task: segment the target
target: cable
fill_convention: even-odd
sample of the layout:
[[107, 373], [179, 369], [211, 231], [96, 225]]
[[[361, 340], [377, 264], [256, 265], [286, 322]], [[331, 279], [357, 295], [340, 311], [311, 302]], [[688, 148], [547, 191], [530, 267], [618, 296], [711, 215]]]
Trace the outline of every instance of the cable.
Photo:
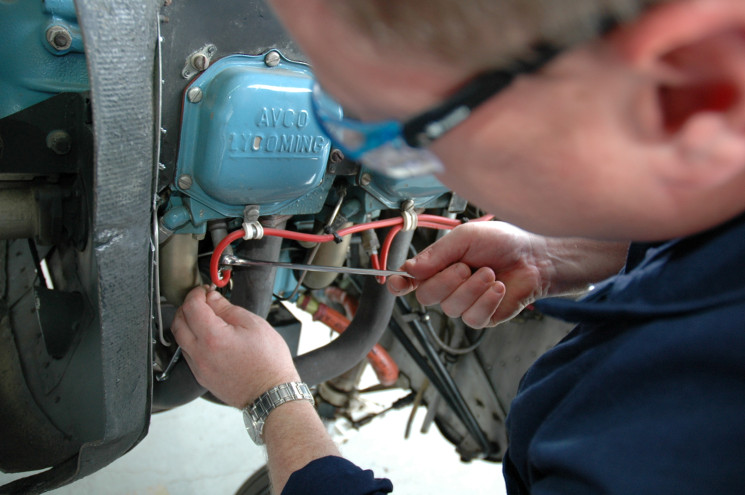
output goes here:
[[[404, 221], [402, 217], [394, 217], [389, 219], [378, 220], [350, 226], [339, 230], [336, 235], [341, 237], [372, 229], [391, 227], [391, 230], [387, 236], [380, 253], [380, 268], [384, 270], [387, 264], [388, 252], [396, 234], [401, 231]], [[210, 262], [210, 275], [213, 284], [218, 287], [223, 287], [227, 285], [230, 279], [231, 269], [220, 270], [220, 262], [224, 249], [233, 242], [245, 236], [245, 232], [242, 228], [228, 234], [214, 249]], [[264, 235], [279, 237], [291, 240], [311, 242], [330, 242], [336, 239], [335, 234], [312, 234], [272, 228], [264, 228]], [[429, 214], [422, 214], [417, 216], [419, 227], [439, 229], [451, 229], [462, 223], [458, 220]], [[489, 221], [494, 216], [488, 215], [470, 221]]]

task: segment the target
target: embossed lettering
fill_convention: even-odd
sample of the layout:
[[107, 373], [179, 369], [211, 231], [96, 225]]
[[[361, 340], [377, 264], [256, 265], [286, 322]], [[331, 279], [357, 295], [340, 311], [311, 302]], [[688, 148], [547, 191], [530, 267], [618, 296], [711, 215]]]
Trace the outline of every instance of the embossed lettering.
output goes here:
[[256, 123], [258, 127], [272, 127], [276, 128], [281, 127], [290, 128], [294, 127], [302, 129], [308, 126], [310, 122], [310, 116], [307, 110], [303, 110], [297, 111], [291, 108], [285, 109], [286, 108], [264, 107], [260, 110]]
[[269, 115], [270, 115], [267, 107], [263, 107], [262, 111], [261, 111], [257, 125], [260, 127], [267, 127], [271, 126]]
[[328, 144], [328, 140], [324, 136], [316, 135], [285, 133], [269, 134], [245, 132], [241, 133], [230, 132], [227, 136], [226, 150], [232, 156], [245, 156], [257, 153], [267, 153], [288, 155], [315, 155], [323, 153], [324, 149]]

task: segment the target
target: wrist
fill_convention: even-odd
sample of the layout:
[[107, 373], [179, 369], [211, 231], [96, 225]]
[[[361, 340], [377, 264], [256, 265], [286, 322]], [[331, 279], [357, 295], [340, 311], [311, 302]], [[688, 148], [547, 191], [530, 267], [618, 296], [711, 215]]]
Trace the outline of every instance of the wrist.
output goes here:
[[308, 402], [313, 406], [314, 400], [309, 388], [304, 382], [294, 381], [280, 384], [269, 389], [261, 395], [249, 405], [243, 409], [244, 422], [248, 433], [253, 441], [258, 445], [263, 445], [264, 441], [263, 435], [265, 423], [277, 410], [286, 404], [299, 401]]

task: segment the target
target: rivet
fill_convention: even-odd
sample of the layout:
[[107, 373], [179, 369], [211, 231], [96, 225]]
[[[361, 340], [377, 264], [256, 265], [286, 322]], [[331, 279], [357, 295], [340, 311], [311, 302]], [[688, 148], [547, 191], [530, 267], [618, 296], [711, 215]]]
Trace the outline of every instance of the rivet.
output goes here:
[[273, 50], [269, 52], [265, 55], [264, 63], [269, 67], [273, 67], [277, 66], [280, 62], [281, 58], [279, 53]]
[[194, 87], [190, 89], [189, 89], [187, 93], [187, 97], [189, 101], [193, 103], [197, 103], [201, 101], [203, 96], [203, 93], [200, 87]]

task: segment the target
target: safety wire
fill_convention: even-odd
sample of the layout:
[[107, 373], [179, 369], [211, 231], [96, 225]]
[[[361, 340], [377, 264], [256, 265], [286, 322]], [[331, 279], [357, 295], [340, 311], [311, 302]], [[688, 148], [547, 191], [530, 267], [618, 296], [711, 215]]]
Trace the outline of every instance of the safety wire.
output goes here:
[[[338, 238], [372, 229], [391, 227], [382, 246], [380, 256], [380, 269], [385, 269], [390, 248], [394, 238], [403, 228], [404, 219], [400, 217], [394, 217], [350, 226], [342, 229], [335, 233], [321, 234], [312, 234], [273, 228], [263, 228], [264, 236], [273, 236], [292, 240], [310, 242], [331, 242]], [[224, 287], [229, 283], [231, 270], [225, 269], [221, 270], [220, 265], [223, 251], [236, 240], [244, 238], [245, 232], [242, 228], [230, 233], [218, 243], [211, 257], [210, 264], [210, 276], [214, 285], [218, 287]], [[420, 227], [436, 229], [452, 229], [461, 224], [459, 220], [428, 214], [419, 214], [417, 224]], [[493, 219], [492, 214], [470, 221], [485, 221]]]

